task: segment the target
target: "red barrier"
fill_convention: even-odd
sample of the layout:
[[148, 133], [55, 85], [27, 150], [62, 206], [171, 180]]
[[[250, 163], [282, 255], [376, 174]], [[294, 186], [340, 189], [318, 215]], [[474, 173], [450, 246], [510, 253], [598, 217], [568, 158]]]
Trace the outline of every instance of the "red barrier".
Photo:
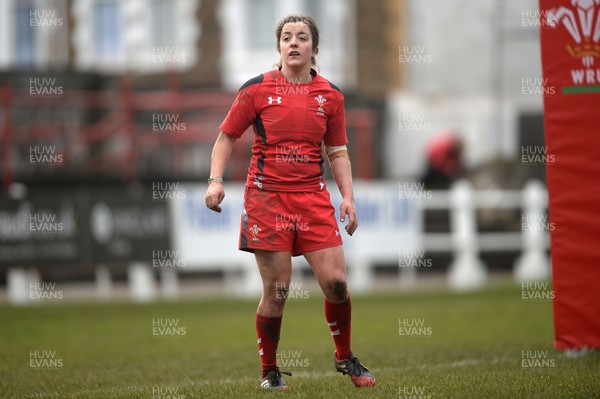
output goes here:
[[[27, 154], [32, 145], [51, 145], [64, 156], [62, 165], [44, 168], [45, 174], [57, 176], [62, 173], [90, 178], [105, 176], [119, 176], [127, 182], [140, 178], [147, 178], [155, 173], [144, 160], [166, 152], [163, 173], [171, 178], [200, 178], [207, 173], [210, 150], [218, 133], [218, 127], [234, 99], [235, 94], [216, 89], [184, 89], [180, 75], [169, 73], [167, 89], [136, 90], [131, 77], [123, 76], [117, 82], [117, 89], [100, 91], [65, 89], [60, 97], [32, 96], [30, 91], [22, 88], [0, 87], [0, 154], [2, 158], [2, 178], [3, 190], [13, 181], [32, 175], [27, 160], [20, 160], [12, 154]], [[347, 128], [355, 133], [351, 154], [355, 167], [355, 177], [369, 179], [374, 176], [373, 153], [373, 142], [375, 135], [375, 111], [363, 108], [349, 108]], [[251, 130], [234, 150], [227, 176], [229, 180], [244, 180], [247, 173], [252, 137]], [[188, 134], [174, 134], [156, 133], [148, 120], [148, 114], [169, 112], [180, 119]], [[55, 114], [65, 114], [65, 110], [80, 112], [87, 109], [99, 116], [90, 124], [86, 120], [52, 119]], [[16, 119], [10, 117], [15, 108], [32, 117]], [[206, 157], [192, 163], [191, 158], [199, 158], [204, 153]], [[76, 131], [77, 140], [72, 139]], [[102, 146], [103, 141], [111, 145]], [[92, 146], [97, 150], [90, 152]], [[117, 141], [119, 149], [115, 150]]]
[[554, 226], [551, 232], [551, 246], [554, 298], [555, 348], [560, 349], [600, 348], [600, 121], [600, 5], [593, 1], [579, 0], [540, 0], [541, 35], [544, 93], [544, 127], [548, 154], [554, 155], [555, 162], [548, 165], [547, 170], [550, 221]]

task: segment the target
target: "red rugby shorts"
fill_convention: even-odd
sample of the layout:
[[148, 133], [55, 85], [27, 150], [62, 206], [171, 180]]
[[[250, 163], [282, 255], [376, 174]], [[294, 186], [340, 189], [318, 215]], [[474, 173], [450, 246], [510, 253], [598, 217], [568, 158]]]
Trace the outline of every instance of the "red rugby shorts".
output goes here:
[[317, 192], [288, 192], [266, 191], [251, 187], [246, 187], [244, 198], [244, 208], [241, 219], [239, 249], [253, 253], [255, 249], [273, 251], [291, 251], [294, 257], [310, 251], [341, 245], [342, 240], [339, 228], [335, 218], [335, 212], [330, 199], [329, 193], [325, 190]]

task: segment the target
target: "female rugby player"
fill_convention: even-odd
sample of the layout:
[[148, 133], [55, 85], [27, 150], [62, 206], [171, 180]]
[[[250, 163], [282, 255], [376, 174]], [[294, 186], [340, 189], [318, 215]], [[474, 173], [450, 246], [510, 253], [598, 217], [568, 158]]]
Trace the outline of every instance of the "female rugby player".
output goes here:
[[251, 163], [248, 172], [241, 223], [239, 250], [254, 252], [263, 283], [263, 293], [256, 313], [256, 327], [262, 370], [261, 388], [283, 390], [289, 389], [278, 368], [276, 356], [284, 307], [291, 276], [291, 256], [303, 255], [311, 267], [325, 296], [325, 316], [335, 344], [334, 364], [337, 371], [348, 375], [357, 387], [375, 386], [375, 377], [351, 352], [351, 301], [347, 287], [344, 255], [341, 236], [324, 178], [323, 144], [334, 179], [343, 198], [340, 208], [341, 221], [349, 220], [344, 230], [351, 236], [358, 226], [354, 203], [350, 160], [348, 156], [343, 95], [338, 88], [317, 73], [313, 68], [319, 45], [319, 31], [314, 18], [302, 15], [290, 15], [278, 23], [275, 34], [277, 49], [282, 57], [278, 68], [262, 74], [243, 84], [226, 118], [220, 126], [220, 132], [213, 149], [208, 189], [205, 200], [208, 208], [220, 213], [220, 204], [225, 196], [222, 177], [235, 142], [252, 124], [254, 132]]

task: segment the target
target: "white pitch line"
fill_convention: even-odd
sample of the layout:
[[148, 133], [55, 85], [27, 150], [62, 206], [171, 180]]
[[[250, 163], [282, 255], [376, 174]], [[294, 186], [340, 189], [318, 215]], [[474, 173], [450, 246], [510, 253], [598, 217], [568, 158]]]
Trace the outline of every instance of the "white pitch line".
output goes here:
[[[379, 372], [397, 372], [402, 370], [427, 369], [440, 369], [447, 368], [466, 367], [481, 364], [496, 364], [516, 361], [512, 358], [493, 358], [491, 359], [467, 359], [459, 361], [429, 365], [425, 364], [417, 365], [409, 365], [397, 367], [369, 368], [376, 374]], [[291, 369], [294, 378], [311, 379], [325, 377], [334, 377], [341, 374], [333, 371], [295, 371]], [[191, 382], [191, 385], [203, 385], [226, 384], [259, 381], [259, 378], [253, 379], [248, 377], [244, 377], [236, 380], [230, 379], [222, 379], [218, 381], [203, 380]]]
[[[433, 369], [463, 367], [486, 363], [493, 364], [508, 362], [512, 362], [516, 359], [506, 358], [494, 358], [490, 359], [467, 359], [459, 361], [429, 365], [424, 364], [418, 365], [409, 365], [398, 367], [371, 368], [375, 375], [379, 372], [398, 372], [403, 370], [432, 368]], [[88, 395], [93, 394], [122, 393], [122, 391], [128, 389], [134, 392], [147, 390], [151, 392], [152, 388], [158, 384], [148, 385], [135, 385], [127, 387], [120, 387], [98, 388], [78, 390], [74, 392], [55, 392], [49, 393], [50, 397], [58, 397], [65, 394], [84, 394]], [[182, 388], [186, 387], [218, 385], [223, 384], [227, 385], [232, 384], [261, 382], [259, 378], [245, 377], [235, 379], [220, 379], [216, 381], [206, 380], [191, 380], [187, 383], [178, 385], [164, 384], [159, 386], [164, 386]], [[326, 377], [334, 377], [340, 375], [338, 372], [328, 371], [295, 371], [292, 369], [294, 375], [292, 378], [310, 379]], [[37, 394], [27, 394], [25, 398], [38, 398]]]

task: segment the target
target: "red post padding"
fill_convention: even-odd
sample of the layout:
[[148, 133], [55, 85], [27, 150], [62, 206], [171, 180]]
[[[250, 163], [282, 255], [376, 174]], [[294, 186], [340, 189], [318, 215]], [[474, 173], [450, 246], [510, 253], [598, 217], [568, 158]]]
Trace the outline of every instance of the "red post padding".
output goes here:
[[600, 3], [583, 0], [540, 0], [540, 15], [544, 103], [544, 122], [547, 153], [554, 155], [554, 162], [547, 165], [547, 183], [549, 194], [549, 211], [551, 225], [551, 250], [554, 303], [555, 348], [560, 350], [590, 348], [600, 348]]

